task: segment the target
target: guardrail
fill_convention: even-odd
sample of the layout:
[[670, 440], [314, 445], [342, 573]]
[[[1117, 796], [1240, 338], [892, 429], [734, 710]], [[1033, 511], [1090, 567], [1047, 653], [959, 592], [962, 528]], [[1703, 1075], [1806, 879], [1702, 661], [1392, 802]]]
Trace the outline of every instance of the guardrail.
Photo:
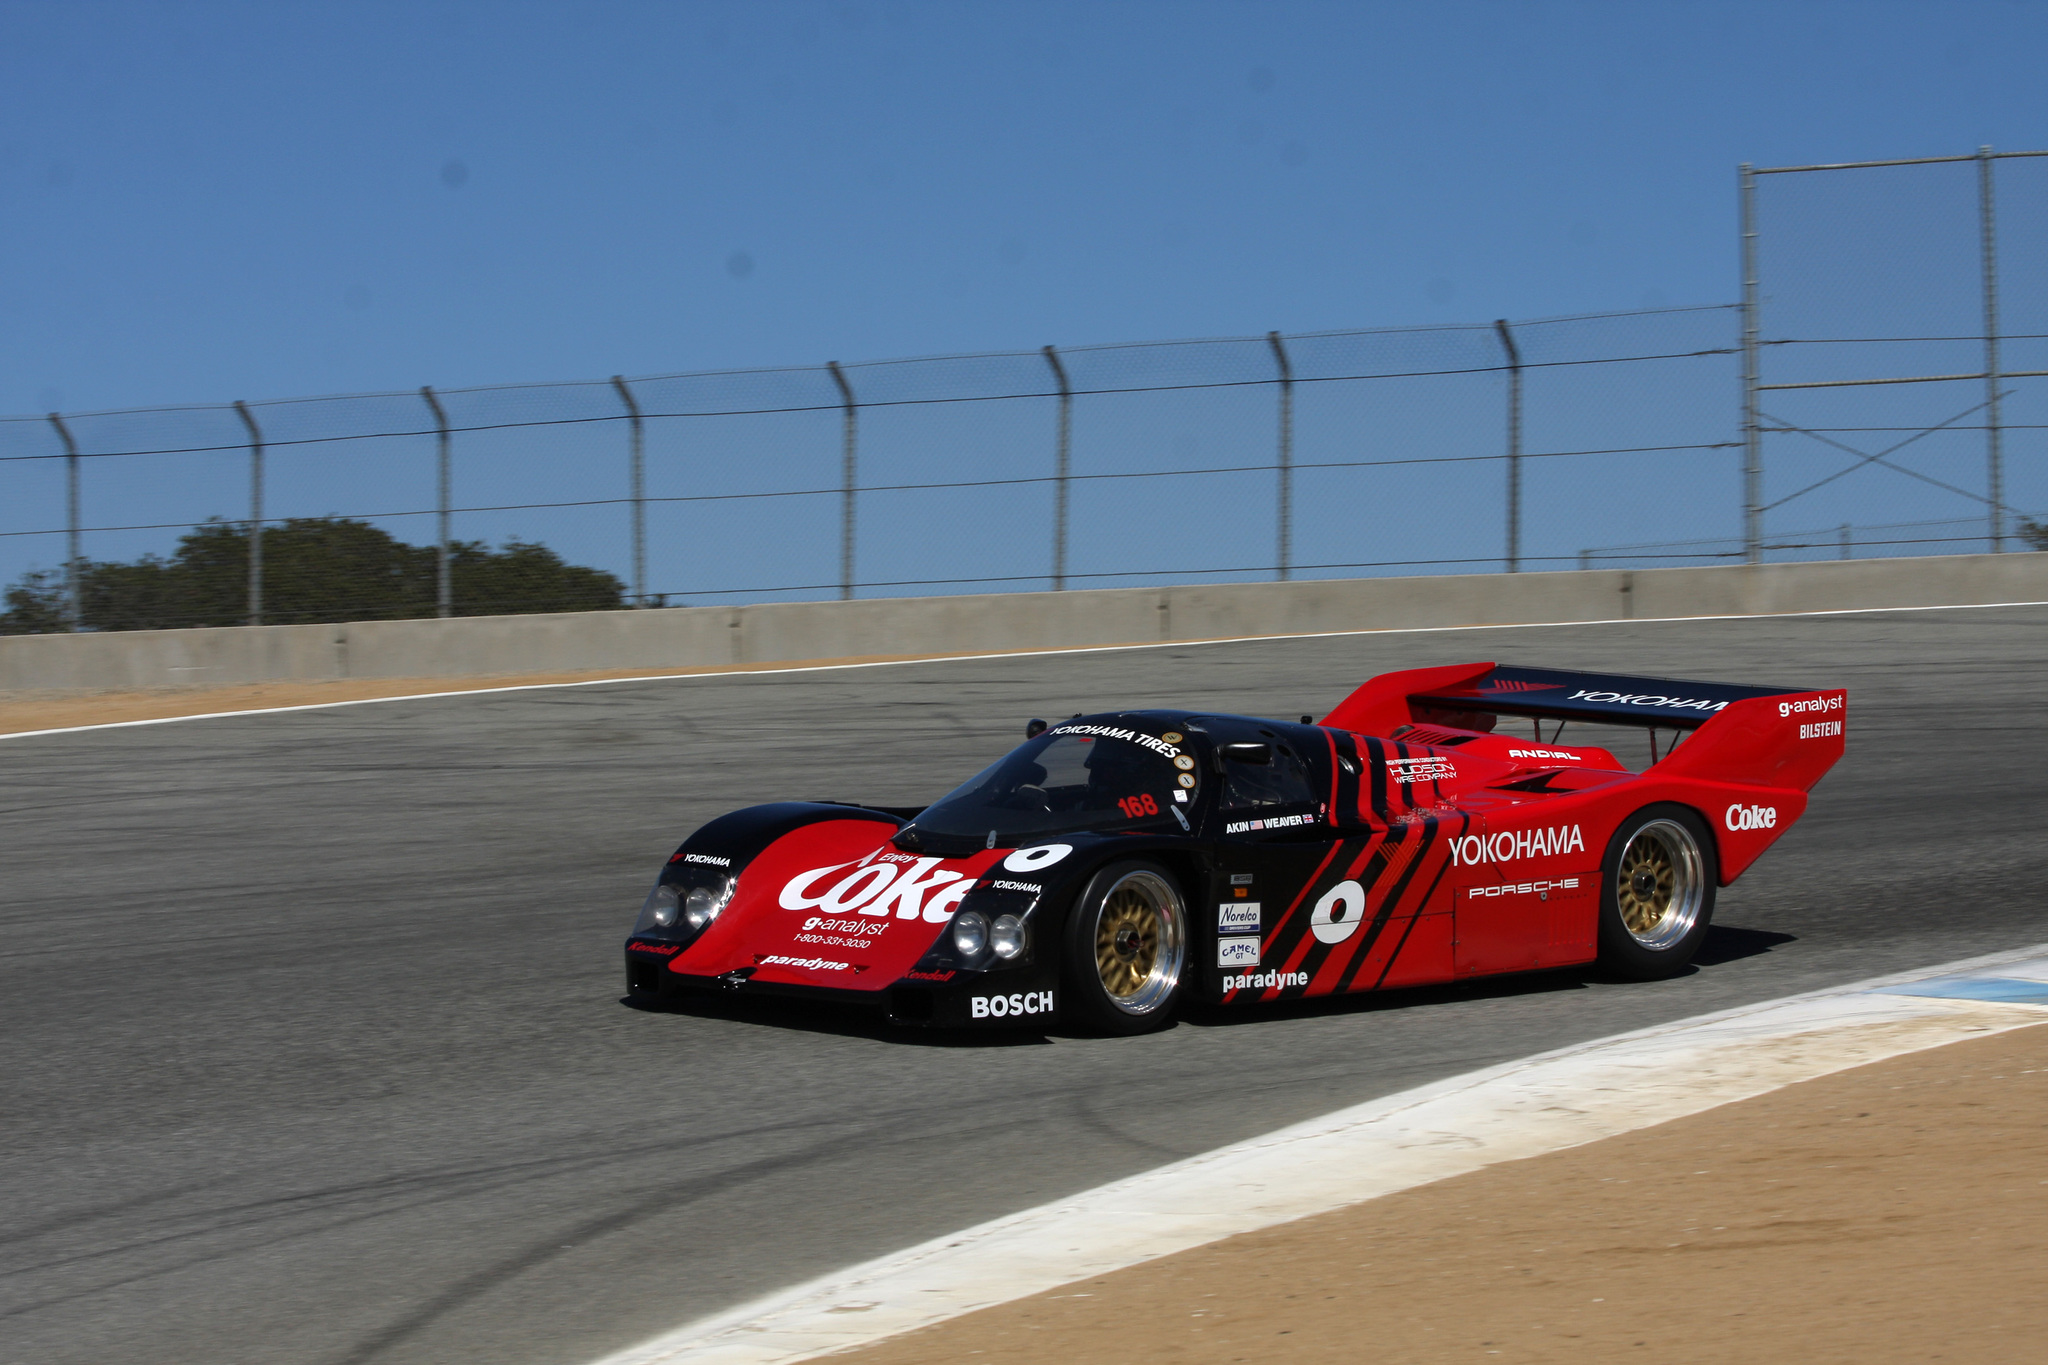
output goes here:
[[814, 661], [993, 653], [1331, 632], [1829, 611], [2048, 601], [2048, 553], [1684, 568], [1288, 582], [818, 602], [310, 625], [0, 637], [0, 691], [108, 690], [371, 678], [487, 678], [527, 674], [708, 668]]

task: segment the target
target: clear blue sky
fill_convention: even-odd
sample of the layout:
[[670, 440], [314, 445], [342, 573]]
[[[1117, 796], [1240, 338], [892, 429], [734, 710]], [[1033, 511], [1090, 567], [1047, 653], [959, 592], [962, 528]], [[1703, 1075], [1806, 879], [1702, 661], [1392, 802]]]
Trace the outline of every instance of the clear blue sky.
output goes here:
[[0, 413], [861, 359], [963, 350], [1545, 315], [1733, 298], [1734, 167], [2048, 146], [2048, 6], [2040, 3], [964, 3], [203, 3], [5, 2], [0, 4]]

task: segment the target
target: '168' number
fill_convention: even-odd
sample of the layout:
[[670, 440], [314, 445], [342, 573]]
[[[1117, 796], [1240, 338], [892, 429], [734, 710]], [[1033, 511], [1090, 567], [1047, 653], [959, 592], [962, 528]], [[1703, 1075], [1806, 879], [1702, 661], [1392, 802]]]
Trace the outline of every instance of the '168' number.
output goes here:
[[1159, 809], [1152, 794], [1142, 794], [1120, 799], [1116, 802], [1128, 818], [1134, 819], [1147, 815], [1158, 815]]

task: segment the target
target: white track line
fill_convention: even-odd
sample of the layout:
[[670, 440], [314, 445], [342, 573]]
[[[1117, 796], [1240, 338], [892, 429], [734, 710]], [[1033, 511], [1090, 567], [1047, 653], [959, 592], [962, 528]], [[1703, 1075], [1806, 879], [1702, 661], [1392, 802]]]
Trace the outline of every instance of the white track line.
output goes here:
[[853, 1347], [1224, 1238], [1407, 1189], [1504, 1161], [1526, 1158], [1640, 1129], [1870, 1062], [2048, 1020], [2048, 1007], [1896, 994], [1887, 989], [2000, 967], [2009, 975], [2048, 983], [2048, 943], [1702, 1016], [1545, 1053], [1376, 1100], [982, 1225], [779, 1292], [605, 1358], [598, 1365], [781, 1365]]
[[[1819, 617], [2048, 606], [2048, 602], [2026, 601], [1770, 613], [1745, 613], [1658, 618], [1651, 617], [1419, 627], [1393, 627], [1058, 648], [764, 668], [737, 667], [719, 671], [637, 674], [630, 677], [472, 688], [272, 707], [264, 707], [3, 733], [0, 741], [177, 723], [505, 693], [610, 686], [657, 681], [713, 680], [927, 664], [1175, 648], [1258, 641], [1596, 626]], [[234, 686], [288, 685], [295, 682], [375, 681], [371, 679], [279, 679]]]

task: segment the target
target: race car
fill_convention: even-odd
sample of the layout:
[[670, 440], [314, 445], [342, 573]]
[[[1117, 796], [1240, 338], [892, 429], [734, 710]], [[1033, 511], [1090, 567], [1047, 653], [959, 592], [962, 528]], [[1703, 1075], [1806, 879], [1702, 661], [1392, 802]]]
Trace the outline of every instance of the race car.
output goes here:
[[[1025, 743], [927, 808], [899, 808], [807, 800], [750, 807], [711, 821], [670, 857], [625, 944], [628, 993], [645, 1001], [692, 989], [821, 998], [872, 1005], [896, 1023], [953, 1028], [1060, 1025], [1120, 1035], [1161, 1027], [1188, 998], [1226, 1005], [1348, 994], [1591, 963], [1623, 978], [1654, 979], [1682, 971], [1708, 931], [1716, 896], [1800, 818], [1812, 788], [1845, 752], [1846, 693], [1669, 680], [1476, 663], [1382, 674], [1361, 686], [1318, 723], [1152, 709], [1029, 721]], [[1649, 761], [1636, 772], [1602, 746], [1577, 742], [1600, 730], [1647, 743]]]

